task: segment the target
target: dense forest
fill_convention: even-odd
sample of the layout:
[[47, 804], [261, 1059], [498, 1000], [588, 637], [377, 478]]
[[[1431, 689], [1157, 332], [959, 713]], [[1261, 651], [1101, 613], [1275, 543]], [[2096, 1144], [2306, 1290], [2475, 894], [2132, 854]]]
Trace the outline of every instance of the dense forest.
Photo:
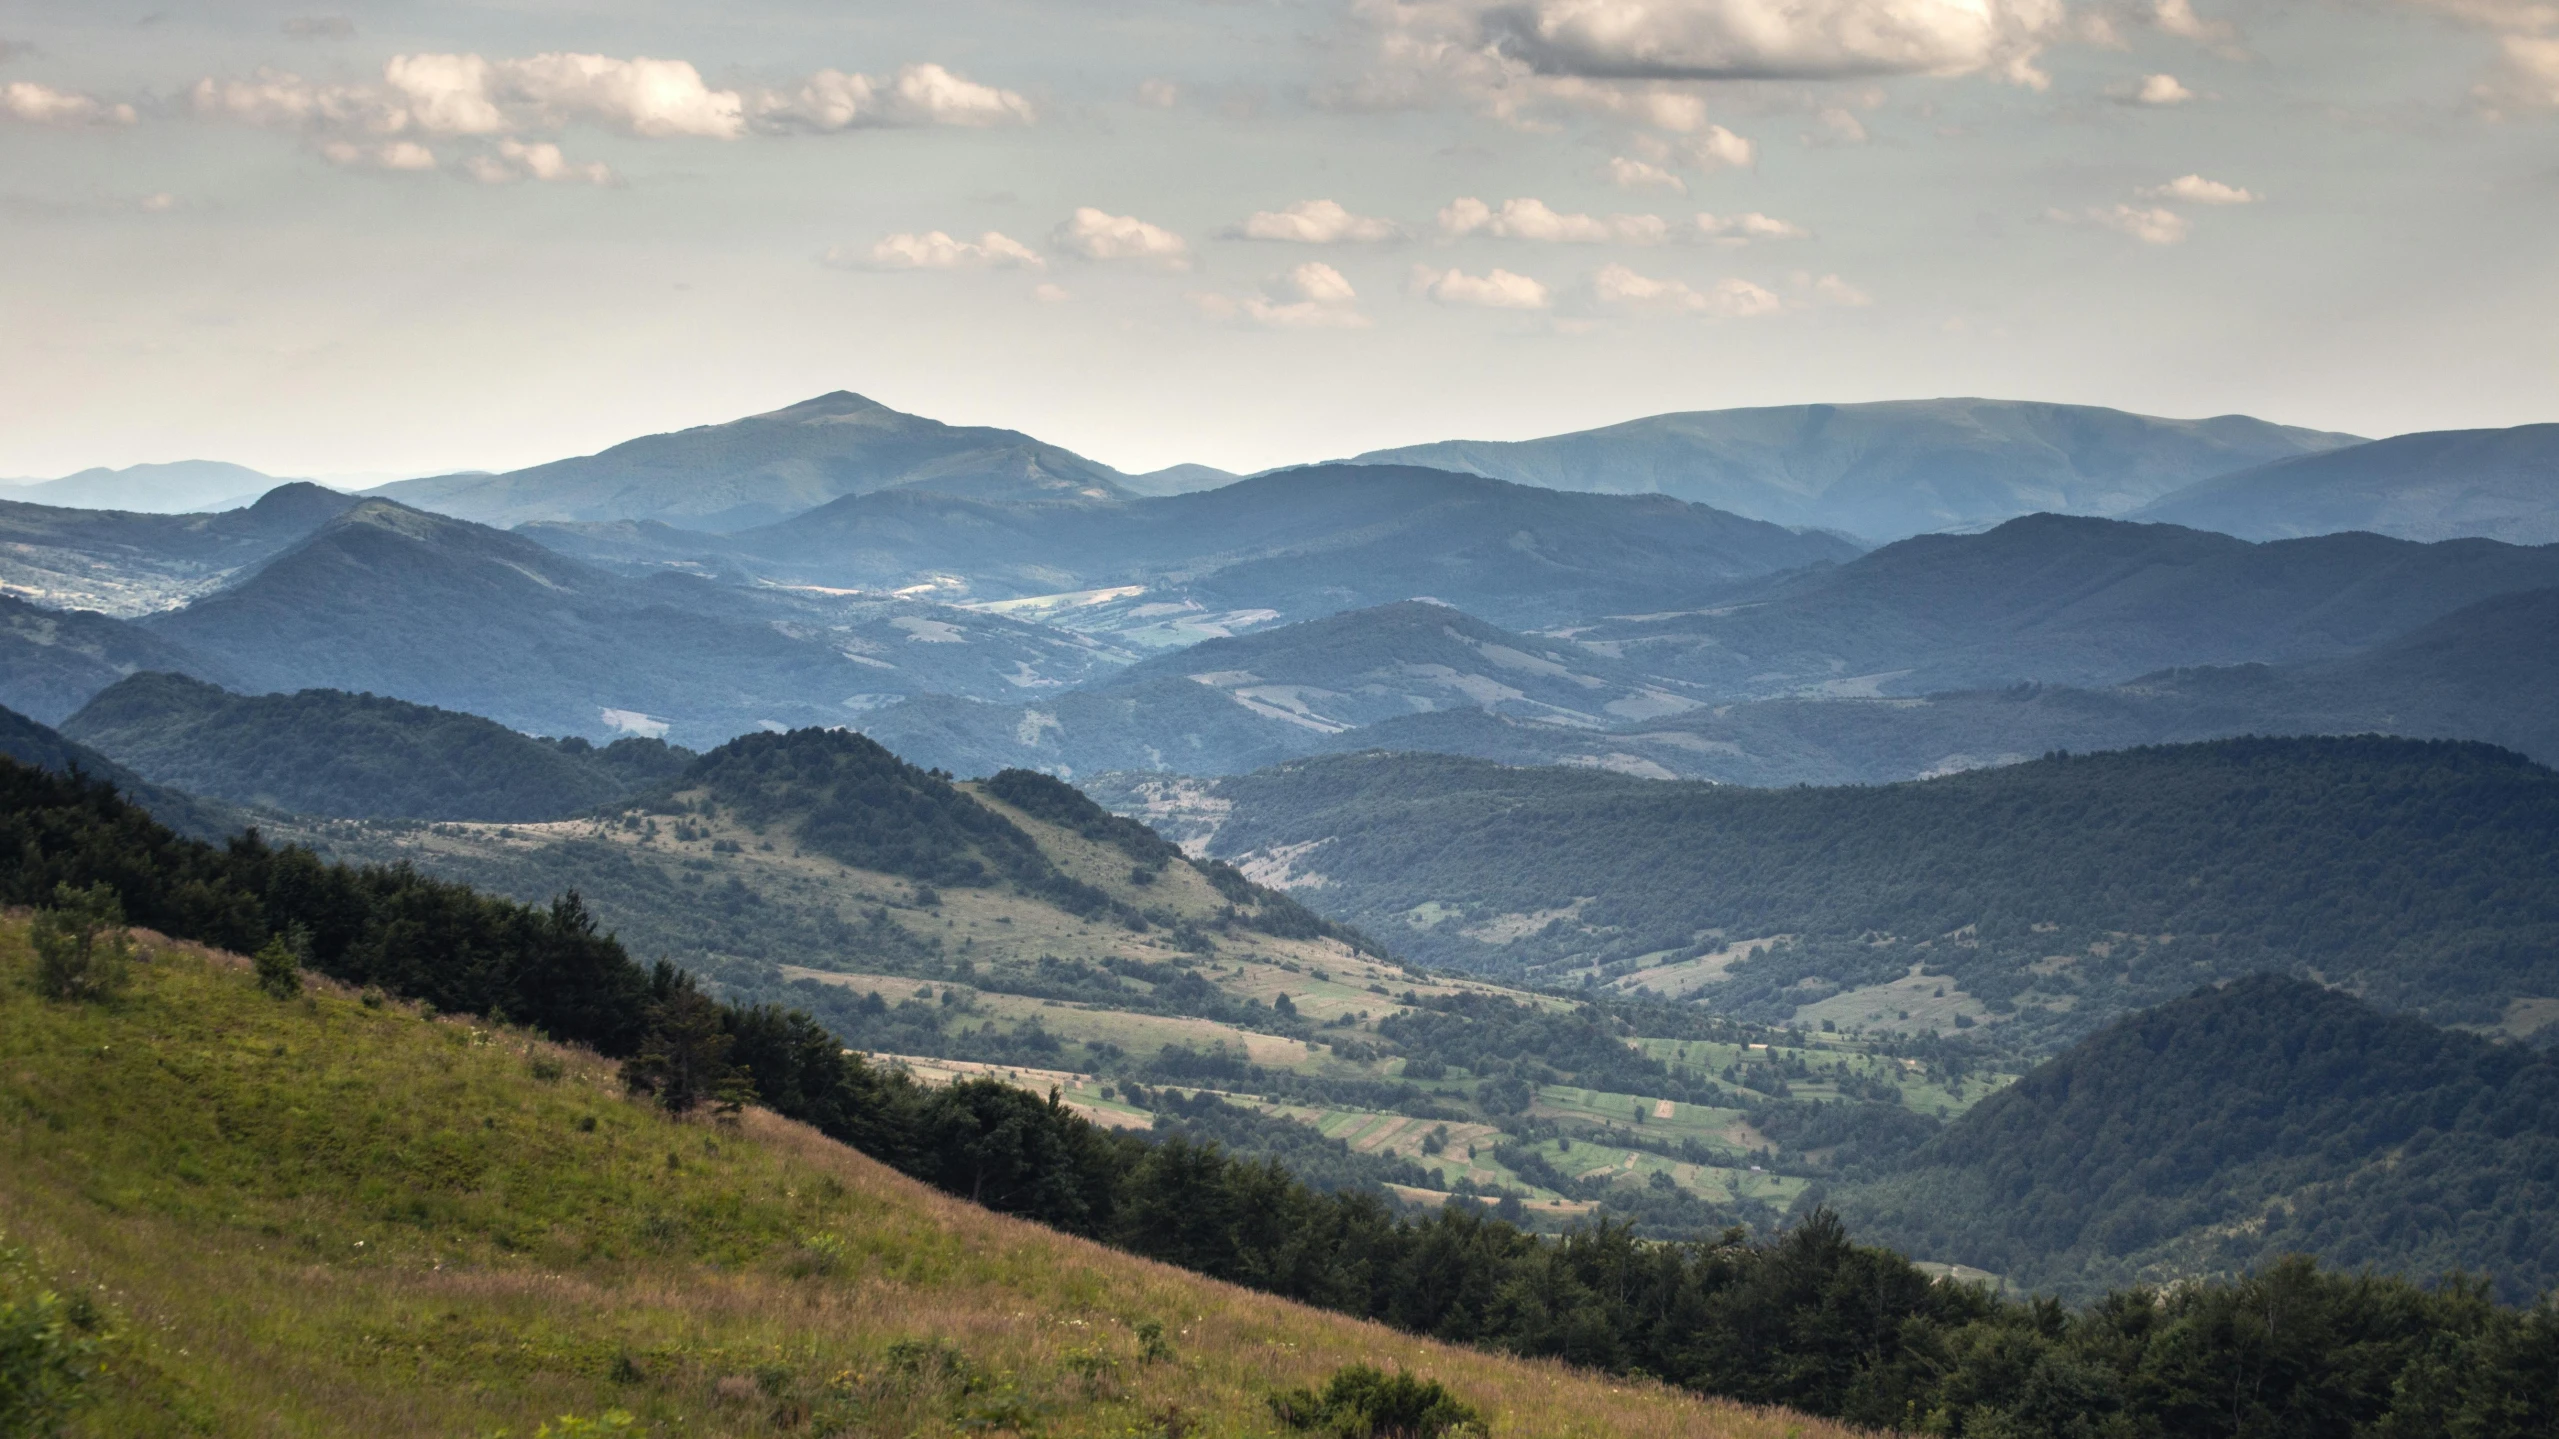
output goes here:
[[1916, 976], [1976, 997], [2010, 1042], [2057, 1047], [2130, 1010], [2166, 1001], [2203, 982], [2263, 971], [2319, 972], [2385, 1005], [2448, 1023], [2499, 1023], [2511, 999], [2559, 992], [2559, 774], [2488, 745], [2362, 737], [2236, 740], [2074, 756], [1891, 786], [1752, 791], [1561, 769], [1516, 769], [1443, 756], [1368, 754], [1299, 762], [1217, 785], [1232, 809], [1213, 845], [1229, 858], [1316, 841], [1293, 865], [1323, 879], [1304, 899], [1424, 960], [1514, 978], [1621, 975], [1751, 938], [1785, 938], [1729, 965], [1711, 993], [1718, 1011], [1775, 1023], [1826, 997]]
[[2559, 1418], [2559, 1307], [2499, 1308], [2476, 1286], [2341, 1277], [2289, 1260], [2236, 1283], [2112, 1294], [2082, 1310], [2004, 1301], [1980, 1288], [1934, 1280], [1891, 1251], [1856, 1245], [1826, 1210], [1764, 1243], [1737, 1231], [1687, 1244], [1649, 1244], [1610, 1224], [1545, 1241], [1463, 1205], [1414, 1221], [1366, 1193], [1319, 1194], [1276, 1164], [1235, 1162], [1212, 1144], [1109, 1134], [1024, 1091], [985, 1081], [928, 1090], [867, 1065], [803, 1013], [714, 1004], [671, 966], [642, 969], [570, 897], [536, 909], [396, 870], [352, 870], [245, 835], [222, 847], [180, 839], [99, 783], [0, 761], [0, 900], [40, 906], [85, 886], [108, 885], [129, 919], [175, 935], [266, 955], [456, 1010], [502, 1016], [626, 1059], [632, 1082], [673, 1106], [756, 1099], [955, 1194], [1195, 1270], [1414, 1331], [1620, 1371], [1641, 1371], [1703, 1390], [1865, 1422], [1954, 1435], [2544, 1435]]
[[1912, 1251], [1993, 1270], [2031, 1288], [2087, 1295], [2118, 1283], [2261, 1268], [2287, 1252], [2315, 1252], [2342, 1266], [2434, 1275], [2457, 1269], [2492, 1277], [2499, 1296], [2518, 1303], [2559, 1284], [2559, 1057], [2380, 1013], [2346, 995], [2291, 978], [2258, 975], [2121, 1020], [1986, 1100], [1912, 1155], [1889, 1180], [1846, 1190], [1838, 1207], [1860, 1230]]
[[231, 802], [317, 816], [530, 822], [571, 817], [658, 787], [682, 771], [694, 755], [656, 739], [625, 738], [600, 748], [581, 738], [547, 739], [525, 735], [485, 718], [375, 695], [316, 689], [287, 694], [241, 695], [177, 674], [140, 673], [103, 690], [64, 723], [62, 732], [161, 784]]

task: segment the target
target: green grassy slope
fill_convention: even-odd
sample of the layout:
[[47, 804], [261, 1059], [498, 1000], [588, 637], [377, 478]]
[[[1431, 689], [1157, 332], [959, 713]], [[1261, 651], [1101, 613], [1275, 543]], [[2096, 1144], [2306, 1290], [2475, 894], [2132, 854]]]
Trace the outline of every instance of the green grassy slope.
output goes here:
[[[1506, 1434], [1821, 1436], [1832, 1426], [1452, 1348], [1274, 1301], [1001, 1217], [931, 1192], [798, 1127], [751, 1110], [739, 1127], [676, 1121], [625, 1100], [602, 1061], [475, 1021], [432, 1018], [401, 1002], [369, 1004], [324, 984], [286, 1002], [259, 993], [237, 957], [150, 940], [130, 994], [106, 1005], [42, 1001], [30, 990], [24, 918], [0, 923], [0, 1220], [54, 1287], [86, 1295], [105, 1321], [107, 1369], [72, 1420], [74, 1435], [530, 1435], [545, 1421], [626, 1411], [641, 1434], [1263, 1434], [1273, 1430], [1263, 1395], [1360, 1359], [1400, 1364], [1446, 1381]], [[1134, 1326], [1161, 1322], [1173, 1356], [1146, 1363]]]

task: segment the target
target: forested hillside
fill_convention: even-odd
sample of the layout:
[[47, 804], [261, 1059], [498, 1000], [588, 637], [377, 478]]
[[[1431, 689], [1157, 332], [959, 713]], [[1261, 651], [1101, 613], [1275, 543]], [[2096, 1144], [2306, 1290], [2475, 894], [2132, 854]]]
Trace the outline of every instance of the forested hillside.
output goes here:
[[308, 815], [337, 817], [525, 821], [562, 818], [661, 787], [693, 758], [689, 752], [655, 739], [627, 737], [600, 748], [581, 738], [558, 740], [530, 737], [480, 717], [373, 695], [330, 690], [245, 696], [178, 675], [145, 672], [104, 690], [63, 724], [63, 732], [160, 783], [198, 795]]
[[2490, 1279], [2501, 1299], [2524, 1303], [2559, 1284], [2559, 1057], [2378, 1012], [2345, 994], [2284, 976], [2254, 976], [2129, 1017], [2086, 1039], [1975, 1108], [1874, 1181], [1833, 1196], [1853, 1229], [1907, 1251], [1993, 1270], [2026, 1287], [2086, 1297], [2113, 1286], [2263, 1270], [2287, 1253], [2311, 1253], [2327, 1264], [2429, 1278], [2455, 1270]]
[[1876, 1028], [1936, 1028], [1951, 1018], [1934, 1000], [1972, 996], [2015, 1042], [2057, 1044], [2206, 981], [2260, 971], [2319, 972], [2384, 1004], [2447, 1022], [2499, 1024], [2515, 1001], [2559, 994], [2559, 774], [2486, 745], [2344, 738], [2236, 740], [2070, 757], [1887, 787], [1748, 791], [1567, 770], [1523, 770], [1434, 756], [1370, 754], [1304, 761], [1195, 787], [1157, 787], [1159, 823], [1254, 872], [1282, 873], [1306, 903], [1426, 961], [1496, 975], [1613, 981], [1700, 993], [1720, 1011], [1768, 1021], [1823, 1018]]

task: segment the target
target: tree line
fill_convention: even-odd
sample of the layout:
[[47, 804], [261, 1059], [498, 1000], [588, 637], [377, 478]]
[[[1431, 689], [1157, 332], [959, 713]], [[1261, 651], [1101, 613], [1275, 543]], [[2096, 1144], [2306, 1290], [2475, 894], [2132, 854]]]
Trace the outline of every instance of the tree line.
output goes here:
[[1028, 1092], [986, 1081], [929, 1089], [865, 1063], [802, 1011], [716, 1003], [671, 966], [634, 963], [571, 895], [540, 908], [492, 898], [397, 867], [351, 869], [244, 834], [220, 847], [179, 838], [100, 783], [0, 761], [0, 901], [43, 906], [64, 886], [110, 885], [129, 919], [179, 937], [253, 953], [281, 935], [314, 970], [458, 1010], [505, 1017], [626, 1060], [633, 1081], [672, 1106], [760, 1102], [952, 1194], [1220, 1278], [1450, 1340], [1666, 1379], [1706, 1392], [1923, 1433], [1967, 1435], [2540, 1436], [2559, 1423], [2559, 1306], [2501, 1308], [2478, 1285], [2339, 1276], [2290, 1259], [2240, 1283], [2117, 1292], [2078, 1312], [1935, 1279], [1890, 1250], [1855, 1244], [1827, 1212], [1765, 1242], [1736, 1229], [1689, 1243], [1648, 1243], [1614, 1222], [1543, 1240], [1463, 1203], [1414, 1219], [1368, 1193], [1319, 1193], [1276, 1163], [1237, 1161], [1211, 1143], [1111, 1134]]

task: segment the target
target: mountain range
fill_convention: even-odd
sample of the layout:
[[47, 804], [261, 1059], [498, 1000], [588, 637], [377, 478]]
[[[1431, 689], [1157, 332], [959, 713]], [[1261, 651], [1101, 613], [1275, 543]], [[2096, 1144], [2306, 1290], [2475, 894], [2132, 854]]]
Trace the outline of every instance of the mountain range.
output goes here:
[[1012, 430], [949, 425], [896, 411], [863, 397], [839, 390], [763, 415], [630, 440], [598, 453], [504, 473], [445, 476], [394, 482], [370, 494], [503, 528], [529, 522], [654, 521], [710, 531], [738, 530], [775, 522], [843, 497], [904, 486], [988, 499], [1107, 499], [1128, 495], [1119, 472]]
[[1664, 414], [1582, 432], [1514, 442], [1450, 441], [1367, 452], [1359, 462], [1427, 465], [1560, 489], [1662, 493], [1776, 523], [1835, 529], [1876, 541], [2000, 521], [2031, 512], [2119, 516], [2210, 476], [2359, 443], [2354, 436], [2276, 425], [2244, 416], [2174, 421], [2097, 407], [1978, 399], [1937, 399], [1851, 404], [1819, 404]]
[[2276, 539], [2359, 530], [2421, 540], [2479, 535], [2532, 546], [2559, 542], [2559, 423], [2501, 429], [2417, 433], [2267, 464], [2199, 481], [2150, 503], [2131, 517], [2217, 530], [2248, 539]]
[[0, 501], [0, 591], [56, 609], [86, 609], [128, 618], [172, 608], [224, 586], [312, 533], [327, 520], [359, 502], [307, 481], [277, 486], [245, 506], [218, 513], [157, 514]]

